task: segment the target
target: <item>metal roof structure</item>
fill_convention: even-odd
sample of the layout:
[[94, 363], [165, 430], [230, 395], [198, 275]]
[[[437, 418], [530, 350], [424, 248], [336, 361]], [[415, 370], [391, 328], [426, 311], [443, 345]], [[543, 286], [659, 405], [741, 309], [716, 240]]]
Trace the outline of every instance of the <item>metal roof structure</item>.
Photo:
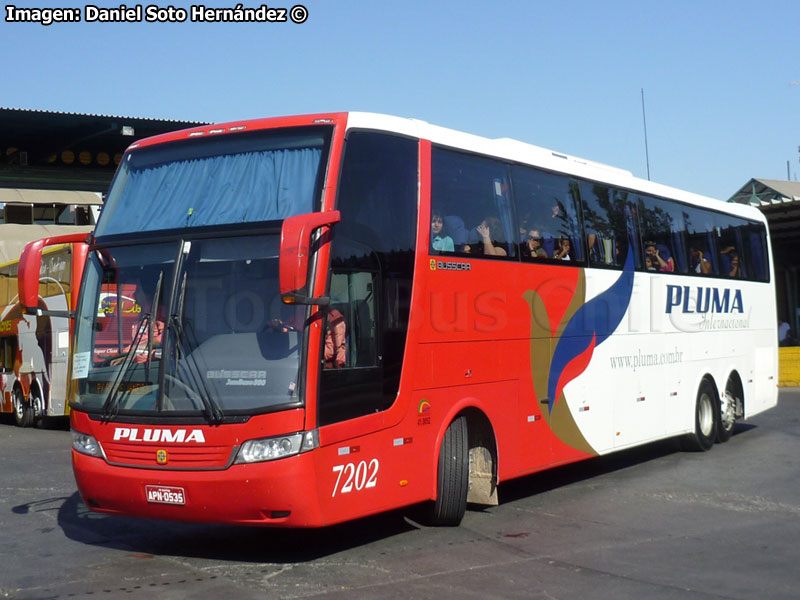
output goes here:
[[800, 331], [800, 264], [797, 259], [800, 254], [800, 182], [794, 181], [753, 178], [746, 182], [728, 201], [754, 206], [761, 210], [767, 219], [770, 232], [775, 274], [776, 298], [779, 319], [790, 323], [793, 331]]
[[202, 124], [195, 122], [120, 116], [58, 112], [12, 108], [0, 108], [0, 188], [73, 190], [105, 192], [123, 152], [132, 143], [142, 138]]
[[758, 208], [764, 213], [768, 220], [773, 241], [792, 240], [800, 238], [800, 182], [794, 181], [773, 180], [752, 178], [732, 196], [728, 201], [754, 206]]

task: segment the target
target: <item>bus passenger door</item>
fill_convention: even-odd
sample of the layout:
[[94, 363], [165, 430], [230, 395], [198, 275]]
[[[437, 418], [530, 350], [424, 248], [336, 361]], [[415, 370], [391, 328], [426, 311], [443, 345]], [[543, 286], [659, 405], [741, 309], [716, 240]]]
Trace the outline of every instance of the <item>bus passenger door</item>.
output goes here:
[[330, 293], [331, 304], [322, 311], [325, 315], [321, 383], [319, 401], [319, 424], [323, 426], [381, 411], [386, 407], [381, 391], [381, 371], [377, 352], [375, 300], [376, 273], [368, 271], [341, 271], [332, 273]]
[[[394, 445], [396, 438], [405, 439], [392, 428], [403, 420], [408, 399], [398, 401], [409, 320], [417, 225], [418, 177], [418, 140], [376, 132], [358, 130], [347, 133], [336, 205], [342, 219], [332, 229], [329, 291], [330, 305], [321, 311], [327, 328], [318, 360], [322, 361], [317, 400], [320, 449], [316, 454], [320, 471], [319, 493], [321, 506], [328, 519], [349, 518], [398, 503], [396, 469], [413, 461], [409, 456], [420, 444]], [[386, 460], [387, 449], [394, 454], [394, 460]]]

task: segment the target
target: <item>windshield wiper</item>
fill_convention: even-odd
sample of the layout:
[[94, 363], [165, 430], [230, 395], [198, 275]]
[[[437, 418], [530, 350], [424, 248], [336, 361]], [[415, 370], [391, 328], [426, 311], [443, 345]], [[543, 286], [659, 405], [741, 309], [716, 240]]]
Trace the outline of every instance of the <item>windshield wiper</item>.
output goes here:
[[119, 406], [118, 398], [120, 389], [130, 371], [130, 367], [136, 354], [143, 335], [148, 328], [151, 320], [151, 313], [144, 313], [136, 333], [122, 362], [119, 369], [116, 373], [107, 397], [103, 405], [103, 418], [110, 419], [118, 414]]
[[177, 312], [170, 315], [170, 325], [176, 336], [178, 344], [178, 352], [176, 356], [176, 365], [180, 364], [180, 354], [184, 360], [183, 365], [191, 384], [192, 389], [196, 392], [204, 407], [204, 413], [209, 422], [220, 424], [224, 419], [224, 412], [209, 390], [193, 352], [197, 346], [189, 341], [187, 333], [182, 324], [186, 285], [186, 276], [184, 272], [179, 298], [177, 304]]
[[209, 390], [207, 386], [194, 354], [178, 315], [172, 315], [170, 320], [171, 326], [176, 335], [180, 352], [184, 361], [183, 365], [192, 388], [202, 402], [204, 409], [204, 413], [209, 422], [220, 424], [224, 419], [224, 412]]
[[160, 271], [151, 309], [154, 317], [150, 319], [148, 330], [146, 364], [145, 377], [149, 379], [149, 375], [151, 364], [151, 358], [153, 342], [155, 331], [163, 279], [164, 271]]

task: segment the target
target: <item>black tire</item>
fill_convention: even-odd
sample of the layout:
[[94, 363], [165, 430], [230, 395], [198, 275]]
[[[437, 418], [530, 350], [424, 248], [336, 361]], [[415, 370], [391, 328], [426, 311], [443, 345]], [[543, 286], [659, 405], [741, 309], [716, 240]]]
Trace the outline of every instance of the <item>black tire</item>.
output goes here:
[[34, 410], [32, 405], [24, 399], [21, 389], [18, 387], [14, 389], [13, 398], [15, 424], [20, 427], [29, 427], [33, 425], [34, 421]]
[[714, 387], [708, 379], [704, 379], [699, 387], [695, 407], [695, 430], [693, 434], [689, 434], [686, 439], [686, 449], [694, 451], [707, 451], [712, 448], [716, 439], [719, 419], [719, 404]]
[[440, 451], [438, 465], [437, 496], [432, 509], [430, 519], [431, 525], [444, 526], [455, 526], [459, 525], [466, 511], [467, 497], [469, 478], [469, 456], [467, 418], [462, 416], [455, 419], [446, 430]]

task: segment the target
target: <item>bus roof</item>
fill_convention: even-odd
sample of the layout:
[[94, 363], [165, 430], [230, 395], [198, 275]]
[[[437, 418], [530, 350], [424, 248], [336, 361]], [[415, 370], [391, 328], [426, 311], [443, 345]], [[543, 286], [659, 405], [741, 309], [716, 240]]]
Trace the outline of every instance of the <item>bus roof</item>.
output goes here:
[[434, 125], [421, 120], [367, 112], [336, 112], [328, 113], [266, 118], [206, 125], [139, 140], [130, 146], [129, 150], [154, 144], [210, 135], [234, 134], [241, 131], [251, 131], [260, 129], [341, 122], [346, 121], [347, 129], [367, 129], [380, 130], [429, 140], [433, 143], [449, 146], [458, 149], [521, 163], [592, 180], [630, 190], [718, 210], [757, 221], [766, 222], [762, 213], [754, 208], [743, 204], [726, 202], [636, 177], [629, 171], [505, 137], [493, 139]]
[[624, 188], [718, 210], [746, 218], [766, 222], [765, 218], [761, 212], [749, 206], [736, 203], [730, 203], [636, 177], [629, 171], [597, 162], [537, 146], [507, 137], [492, 139], [430, 124], [424, 121], [372, 113], [352, 112], [348, 114], [347, 128], [379, 129], [426, 139], [433, 143], [531, 165]]

